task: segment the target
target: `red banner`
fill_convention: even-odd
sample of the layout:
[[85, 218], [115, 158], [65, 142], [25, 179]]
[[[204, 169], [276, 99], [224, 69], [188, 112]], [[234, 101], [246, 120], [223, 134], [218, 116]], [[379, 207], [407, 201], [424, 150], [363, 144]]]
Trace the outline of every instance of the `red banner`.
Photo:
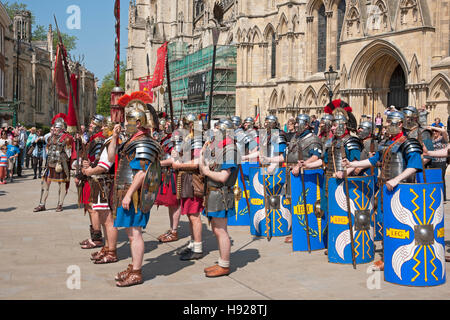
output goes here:
[[145, 77], [139, 78], [139, 91], [142, 91], [148, 94], [152, 99], [153, 100], [152, 81], [152, 76], [149, 76]]
[[57, 48], [55, 65], [54, 70], [54, 78], [53, 76], [55, 86], [56, 86], [57, 95], [59, 99], [62, 103], [67, 103], [69, 97], [68, 96], [65, 78], [65, 73], [63, 65], [63, 56], [62, 56], [64, 48], [61, 47], [61, 45], [58, 45]]
[[153, 76], [151, 87], [154, 88], [158, 87], [162, 85], [164, 80], [165, 68], [167, 53], [167, 42], [165, 42], [157, 51], [157, 62], [155, 66], [155, 70]]

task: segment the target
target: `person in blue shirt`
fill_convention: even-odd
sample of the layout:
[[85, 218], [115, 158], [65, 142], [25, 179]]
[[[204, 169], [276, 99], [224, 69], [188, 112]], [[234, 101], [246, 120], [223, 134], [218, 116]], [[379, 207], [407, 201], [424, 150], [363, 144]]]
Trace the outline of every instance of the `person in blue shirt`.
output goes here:
[[[298, 126], [298, 130], [294, 137], [290, 141], [288, 149], [288, 163], [297, 163], [292, 166], [292, 173], [296, 176], [298, 176], [301, 167], [308, 169], [313, 169], [321, 167], [322, 163], [323, 146], [320, 138], [313, 133], [311, 126], [312, 125], [310, 115], [302, 114], [296, 117], [296, 121]], [[302, 161], [298, 160], [298, 152], [302, 152]]]
[[[381, 161], [381, 174], [380, 178], [383, 185], [384, 183], [390, 192], [400, 183], [404, 182], [409, 183], [414, 183], [416, 173], [423, 171], [423, 166], [421, 156], [423, 152], [422, 146], [417, 139], [407, 137], [404, 130], [405, 115], [401, 112], [393, 111], [387, 117], [387, 133], [389, 136], [376, 154], [368, 159], [360, 161], [352, 161], [348, 159], [343, 160], [344, 167], [353, 168], [368, 168], [375, 165]], [[377, 261], [374, 265], [375, 269], [384, 270], [384, 261]], [[403, 162], [398, 160], [403, 158]]]
[[[126, 287], [143, 284], [142, 269], [144, 251], [144, 241], [142, 235], [142, 229], [146, 227], [149, 220], [150, 212], [153, 201], [145, 195], [150, 194], [155, 197], [160, 184], [159, 147], [158, 142], [151, 137], [151, 130], [147, 128], [148, 122], [145, 112], [136, 107], [126, 113], [125, 121], [126, 132], [129, 139], [119, 146], [117, 144], [122, 128], [119, 124], [114, 127], [112, 139], [108, 147], [108, 162], [115, 162], [115, 156], [118, 155], [118, 166], [114, 188], [114, 194], [111, 200], [113, 208], [114, 228], [126, 228], [131, 250], [132, 262], [128, 269], [118, 273], [115, 279], [117, 287]], [[152, 183], [146, 182], [148, 172], [154, 175]], [[108, 250], [107, 254], [116, 256], [115, 249], [112, 253]], [[153, 111], [150, 105], [146, 106]], [[147, 170], [151, 166], [153, 170]]]
[[228, 218], [235, 215], [235, 208], [233, 186], [235, 185], [239, 171], [237, 158], [238, 154], [236, 145], [233, 138], [233, 124], [228, 120], [220, 120], [217, 128], [213, 141], [205, 143], [199, 163], [200, 172], [207, 178], [207, 193], [205, 199], [205, 209], [202, 214], [207, 216], [211, 223], [212, 229], [217, 239], [220, 256], [217, 264], [204, 269], [206, 277], [218, 277], [230, 274], [230, 260], [231, 244], [227, 229]]
[[13, 181], [13, 179], [14, 167], [20, 154], [20, 150], [18, 146], [19, 142], [17, 138], [13, 138], [13, 144], [7, 146], [8, 167], [8, 172], [11, 184]]
[[318, 135], [319, 131], [319, 127], [320, 123], [316, 116], [314, 115], [312, 115], [311, 118], [311, 126], [314, 130], [314, 134]]
[[[322, 166], [322, 153], [323, 146], [320, 138], [312, 132], [312, 127], [311, 118], [306, 114], [297, 115], [296, 121], [298, 130], [290, 141], [287, 150], [287, 164], [290, 168], [293, 175], [297, 177], [300, 173], [301, 168], [310, 169], [318, 168]], [[285, 243], [292, 243], [292, 235], [286, 237]], [[310, 164], [314, 162], [314, 166]]]
[[436, 118], [435, 121], [431, 126], [436, 127], [444, 127], [444, 124], [442, 123], [440, 118]]
[[325, 142], [325, 151], [323, 157], [323, 161], [326, 165], [326, 177], [335, 177], [339, 179], [344, 179], [344, 170], [347, 170], [347, 174], [350, 175], [353, 173], [354, 169], [347, 169], [343, 166], [342, 159], [348, 159], [351, 161], [359, 161], [361, 156], [361, 152], [363, 149], [363, 145], [360, 139], [350, 134], [350, 130], [348, 126], [349, 121], [348, 112], [341, 108], [338, 108], [333, 111], [333, 128], [332, 126], [333, 137]]

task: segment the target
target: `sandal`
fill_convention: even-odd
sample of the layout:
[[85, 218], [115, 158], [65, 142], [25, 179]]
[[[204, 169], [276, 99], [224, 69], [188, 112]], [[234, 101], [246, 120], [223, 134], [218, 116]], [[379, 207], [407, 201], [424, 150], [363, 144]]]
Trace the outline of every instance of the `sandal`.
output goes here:
[[45, 206], [41, 205], [37, 206], [39, 207], [34, 208], [33, 212], [39, 212], [46, 211], [46, 210]]
[[102, 247], [103, 245], [102, 241], [94, 241], [91, 239], [89, 239], [88, 243], [86, 245], [82, 245], [81, 248], [84, 249], [90, 249]]
[[161, 237], [160, 242], [165, 243], [176, 241], [178, 241], [178, 235], [177, 231], [170, 231], [170, 233], [166, 234], [162, 239]]
[[101, 259], [97, 260], [94, 261], [94, 264], [105, 264], [118, 262], [118, 259], [116, 254], [116, 250], [108, 250], [104, 256]]
[[375, 262], [373, 262], [375, 263], [371, 266], [373, 271], [384, 271], [384, 262], [381, 260]]
[[161, 242], [161, 238], [162, 239], [171, 233], [171, 230], [167, 230], [165, 233], [157, 237], [157, 240]]
[[116, 281], [122, 281], [127, 277], [129, 272], [133, 269], [133, 265], [131, 264], [129, 264], [127, 269], [118, 273], [115, 278]]
[[[94, 239], [93, 231], [94, 233], [94, 230], [91, 224], [90, 226], [90, 232], [91, 240], [93, 237]], [[82, 245], [86, 245], [89, 241], [90, 239], [87, 239], [82, 241], [78, 244]]]
[[106, 254], [108, 250], [109, 249], [105, 246], [99, 251], [91, 254], [91, 260], [98, 260], [104, 257]]
[[89, 243], [90, 239], [87, 239], [82, 241], [79, 243], [82, 247], [82, 245], [87, 245]]
[[128, 287], [136, 285], [142, 284], [143, 282], [142, 276], [141, 269], [137, 270], [130, 270], [125, 279], [116, 283], [116, 286], [121, 287]]

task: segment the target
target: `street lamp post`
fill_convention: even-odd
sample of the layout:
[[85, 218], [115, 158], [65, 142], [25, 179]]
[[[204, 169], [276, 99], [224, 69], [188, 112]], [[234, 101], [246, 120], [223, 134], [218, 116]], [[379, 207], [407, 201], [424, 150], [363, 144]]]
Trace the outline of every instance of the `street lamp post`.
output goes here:
[[327, 86], [329, 91], [329, 102], [331, 103], [333, 98], [333, 94], [334, 88], [338, 73], [335, 70], [334, 72], [333, 68], [331, 64], [328, 71], [324, 72], [325, 77]]
[[18, 37], [16, 43], [17, 43], [16, 52], [16, 74], [15, 81], [16, 79], [14, 98], [14, 102], [16, 102], [18, 101], [19, 89], [19, 58], [21, 53], [20, 48], [20, 40]]

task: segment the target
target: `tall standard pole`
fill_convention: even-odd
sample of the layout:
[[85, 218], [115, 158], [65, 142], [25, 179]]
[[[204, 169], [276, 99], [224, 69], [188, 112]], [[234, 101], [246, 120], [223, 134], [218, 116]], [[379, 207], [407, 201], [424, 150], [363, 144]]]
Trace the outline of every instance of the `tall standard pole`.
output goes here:
[[214, 89], [215, 67], [216, 59], [217, 45], [220, 32], [219, 28], [218, 27], [214, 27], [213, 29], [212, 27], [213, 43], [213, 49], [212, 66], [211, 75], [210, 94], [209, 98], [208, 117], [208, 129], [211, 129], [212, 113], [213, 93]]

